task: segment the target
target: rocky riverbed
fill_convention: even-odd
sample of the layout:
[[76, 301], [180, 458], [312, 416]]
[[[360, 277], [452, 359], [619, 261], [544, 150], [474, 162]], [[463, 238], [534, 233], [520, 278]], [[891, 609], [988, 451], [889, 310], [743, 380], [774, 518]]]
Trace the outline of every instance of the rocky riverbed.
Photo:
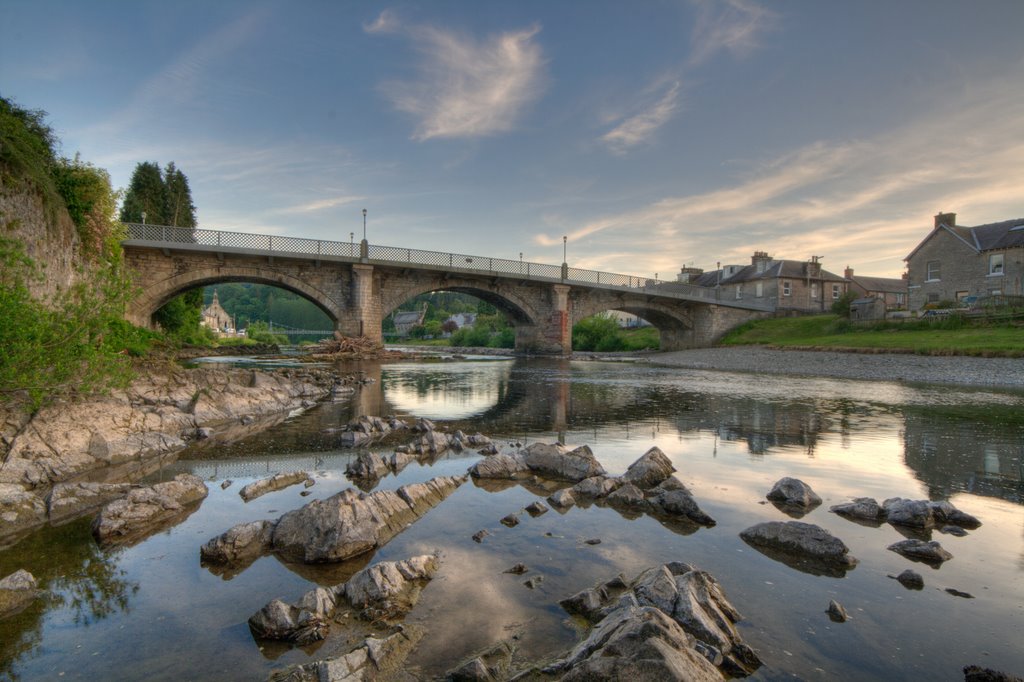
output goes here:
[[194, 369], [173, 369], [141, 375], [128, 389], [83, 402], [53, 404], [32, 415], [0, 409], [0, 546], [7, 545], [48, 522], [63, 522], [96, 510], [99, 506], [130, 493], [131, 482], [140, 479], [190, 443], [200, 440], [232, 440], [269, 426], [331, 394], [348, 390], [343, 379], [324, 369], [283, 370], [272, 372], [235, 369], [202, 368]]

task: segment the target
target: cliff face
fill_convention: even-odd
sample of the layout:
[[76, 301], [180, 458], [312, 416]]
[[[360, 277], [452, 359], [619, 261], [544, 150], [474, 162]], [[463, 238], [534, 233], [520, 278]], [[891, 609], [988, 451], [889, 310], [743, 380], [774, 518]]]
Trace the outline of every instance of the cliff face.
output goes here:
[[43, 276], [43, 280], [29, 284], [33, 297], [43, 300], [69, 287], [78, 281], [81, 271], [89, 266], [82, 256], [81, 242], [74, 224], [65, 209], [54, 211], [56, 219], [51, 218], [39, 195], [26, 186], [15, 187], [5, 181], [0, 173], [0, 236], [19, 240], [24, 244], [27, 255], [37, 263]]

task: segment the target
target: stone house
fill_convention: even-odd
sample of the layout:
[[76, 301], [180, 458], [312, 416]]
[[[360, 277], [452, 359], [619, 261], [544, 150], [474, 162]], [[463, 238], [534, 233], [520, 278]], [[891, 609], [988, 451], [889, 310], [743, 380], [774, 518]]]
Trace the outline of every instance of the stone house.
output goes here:
[[217, 332], [230, 333], [234, 333], [234, 321], [230, 314], [223, 308], [219, 302], [217, 291], [215, 289], [211, 304], [203, 309], [201, 313], [201, 324]]
[[871, 296], [856, 299], [851, 302], [849, 318], [853, 321], [885, 320], [887, 308], [883, 298]]
[[908, 270], [908, 305], [911, 310], [918, 310], [928, 304], [946, 301], [961, 301], [967, 298], [1005, 295], [1024, 296], [1024, 218], [970, 227], [956, 225], [956, 213], [940, 213], [935, 216], [933, 229], [905, 259]]
[[808, 261], [774, 259], [762, 250], [753, 254], [750, 265], [726, 265], [714, 271], [697, 274], [694, 268], [684, 268], [678, 277], [701, 286], [722, 288], [722, 297], [729, 296], [738, 299], [750, 298], [771, 303], [777, 311], [788, 311], [810, 313], [828, 312], [833, 302], [839, 299], [848, 289], [849, 282], [843, 277], [822, 269], [819, 256], [814, 256]]
[[848, 290], [856, 293], [859, 298], [875, 298], [881, 300], [885, 306], [885, 310], [902, 310], [907, 308], [907, 280], [903, 278], [890, 278], [863, 276], [856, 276], [853, 269], [847, 266], [844, 271], [844, 276], [848, 283]]
[[425, 302], [420, 310], [394, 312], [392, 317], [395, 327], [395, 331], [398, 336], [408, 336], [412, 328], [423, 324], [428, 305]]

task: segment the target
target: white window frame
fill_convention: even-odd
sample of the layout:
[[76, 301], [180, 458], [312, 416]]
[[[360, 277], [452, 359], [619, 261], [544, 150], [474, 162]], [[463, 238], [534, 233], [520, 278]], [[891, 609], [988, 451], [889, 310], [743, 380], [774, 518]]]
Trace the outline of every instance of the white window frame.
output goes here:
[[816, 282], [811, 283], [810, 296], [813, 301], [819, 298], [818, 293], [818, 283]]
[[926, 262], [926, 281], [930, 282], [941, 281], [941, 263], [937, 260], [932, 260]]
[[838, 300], [841, 296], [841, 285], [836, 283], [832, 284], [832, 296], [833, 300]]
[[791, 296], [792, 290], [792, 282], [784, 280], [782, 284], [783, 284], [783, 297], [787, 297]]
[[989, 255], [989, 269], [988, 276], [1003, 276], [1005, 259], [1003, 253], [994, 253]]
[[762, 282], [757, 282], [755, 285], [755, 297], [759, 298], [763, 297], [763, 290], [764, 286]]
[[735, 298], [738, 300], [742, 299], [742, 285], [736, 284]]

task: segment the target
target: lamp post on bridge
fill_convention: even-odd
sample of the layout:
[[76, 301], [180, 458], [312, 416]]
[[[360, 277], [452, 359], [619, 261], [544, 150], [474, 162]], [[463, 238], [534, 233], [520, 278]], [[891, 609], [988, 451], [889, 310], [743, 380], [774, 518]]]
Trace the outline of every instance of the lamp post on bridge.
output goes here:
[[566, 253], [567, 245], [567, 235], [563, 235], [563, 256], [562, 271], [561, 275], [563, 280], [568, 279], [568, 269]]
[[362, 209], [363, 225], [363, 237], [360, 250], [360, 258], [362, 262], [366, 262], [368, 259], [368, 243], [366, 235], [366, 227], [367, 209]]

